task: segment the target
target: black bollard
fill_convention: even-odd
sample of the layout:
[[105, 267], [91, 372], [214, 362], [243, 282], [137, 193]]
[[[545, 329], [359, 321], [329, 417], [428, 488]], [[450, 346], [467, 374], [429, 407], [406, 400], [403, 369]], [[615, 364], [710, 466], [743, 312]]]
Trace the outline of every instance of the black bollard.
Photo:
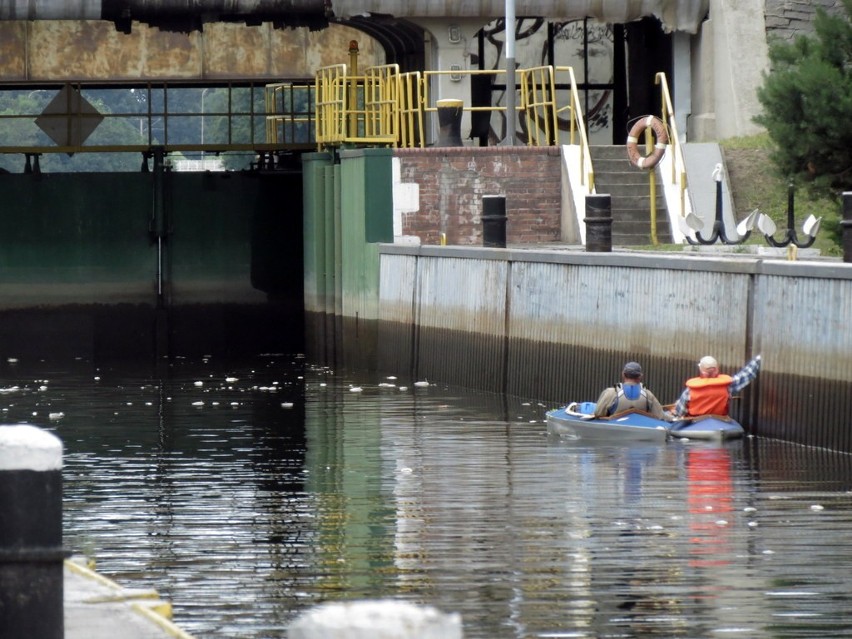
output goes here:
[[439, 132], [437, 147], [460, 147], [464, 145], [461, 138], [461, 121], [463, 109], [463, 101], [459, 99], [443, 99], [436, 102], [438, 114]]
[[483, 196], [482, 201], [483, 205], [481, 218], [483, 226], [483, 246], [487, 247], [506, 248], [506, 200], [505, 196]]
[[608, 193], [596, 195], [587, 195], [585, 199], [586, 247], [586, 252], [612, 252], [612, 234], [611, 197]]
[[844, 255], [843, 260], [846, 263], [852, 263], [852, 192], [842, 192], [842, 218], [840, 222], [842, 233], [842, 242]]
[[30, 637], [42, 639], [64, 639], [64, 560], [68, 555], [62, 547], [62, 443], [54, 435], [30, 425], [2, 425], [0, 429], [0, 637]]

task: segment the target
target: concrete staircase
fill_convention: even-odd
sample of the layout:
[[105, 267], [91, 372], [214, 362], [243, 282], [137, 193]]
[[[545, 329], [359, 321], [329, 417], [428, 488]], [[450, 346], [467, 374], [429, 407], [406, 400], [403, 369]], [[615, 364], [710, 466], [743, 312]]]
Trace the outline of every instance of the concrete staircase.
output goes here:
[[[649, 186], [649, 171], [633, 167], [628, 159], [626, 148], [620, 144], [615, 146], [590, 146], [590, 153], [595, 175], [595, 187], [597, 194], [611, 194], [612, 218], [612, 242], [614, 246], [634, 246], [651, 244], [651, 228]], [[662, 184], [656, 170], [652, 172], [656, 180], [657, 239], [660, 244], [673, 243]]]

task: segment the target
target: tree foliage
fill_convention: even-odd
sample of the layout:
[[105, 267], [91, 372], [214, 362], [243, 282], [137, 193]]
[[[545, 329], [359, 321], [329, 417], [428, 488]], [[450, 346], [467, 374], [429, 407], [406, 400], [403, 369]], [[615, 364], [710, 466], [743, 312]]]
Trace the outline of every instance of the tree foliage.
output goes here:
[[814, 35], [800, 36], [792, 43], [773, 42], [769, 48], [770, 68], [757, 94], [764, 111], [754, 120], [765, 127], [776, 148], [773, 161], [783, 177], [809, 183], [818, 192], [829, 193], [852, 189], [852, 73], [852, 0], [843, 0], [846, 16], [832, 15], [819, 8], [814, 23]]

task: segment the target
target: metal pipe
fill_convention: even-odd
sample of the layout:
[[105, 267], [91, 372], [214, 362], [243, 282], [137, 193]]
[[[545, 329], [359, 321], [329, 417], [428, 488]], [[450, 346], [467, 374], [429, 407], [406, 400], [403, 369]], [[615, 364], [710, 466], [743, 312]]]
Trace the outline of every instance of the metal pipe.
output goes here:
[[505, 142], [506, 146], [514, 146], [515, 142], [515, 88], [516, 84], [515, 59], [515, 33], [516, 23], [515, 0], [505, 0], [505, 22], [506, 56], [506, 113], [507, 131]]

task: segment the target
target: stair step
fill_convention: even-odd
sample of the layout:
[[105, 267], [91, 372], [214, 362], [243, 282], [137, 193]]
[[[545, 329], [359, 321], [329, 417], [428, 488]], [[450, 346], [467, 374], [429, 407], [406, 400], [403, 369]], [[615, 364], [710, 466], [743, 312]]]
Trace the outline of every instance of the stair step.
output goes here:
[[[595, 184], [603, 183], [608, 184], [622, 184], [634, 186], [641, 185], [647, 189], [650, 182], [648, 173], [637, 172], [620, 172], [606, 171], [605, 167], [601, 167], [593, 164], [595, 172]], [[660, 179], [657, 179], [658, 184]]]
[[611, 231], [613, 244], [625, 246], [651, 244], [651, 233], [649, 185], [652, 175], [657, 183], [656, 200], [656, 231], [658, 242], [668, 243], [672, 241], [663, 187], [660, 177], [656, 171], [642, 170], [630, 165], [625, 145], [590, 146], [590, 153], [595, 173], [595, 187], [597, 194], [610, 194], [613, 220]]

